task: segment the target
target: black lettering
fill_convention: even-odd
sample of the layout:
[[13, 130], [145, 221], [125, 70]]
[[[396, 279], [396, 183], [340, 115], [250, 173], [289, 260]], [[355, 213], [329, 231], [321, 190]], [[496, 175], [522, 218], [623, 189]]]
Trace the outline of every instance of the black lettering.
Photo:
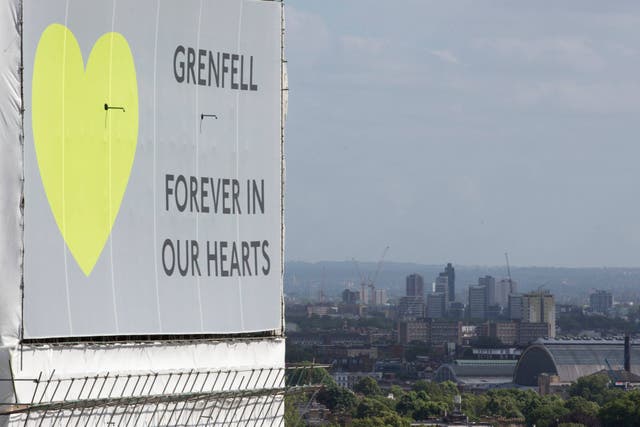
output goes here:
[[[179, 174], [176, 180], [175, 191], [175, 199], [177, 208], [180, 212], [184, 212], [186, 208], [188, 199], [188, 193], [186, 181], [185, 177]], [[180, 188], [180, 184], [182, 184], [183, 191], [184, 195], [183, 203], [180, 202], [179, 192]]]
[[231, 212], [231, 208], [226, 206], [226, 202], [229, 197], [230, 194], [227, 188], [230, 184], [230, 180], [228, 179], [223, 179], [222, 182], [222, 213], [225, 214], [230, 214]]
[[242, 241], [241, 245], [242, 259], [243, 271], [243, 275], [247, 275], [250, 276], [252, 275], [250, 265], [249, 266], [250, 248], [248, 242], [244, 241]]
[[269, 247], [269, 242], [265, 240], [265, 241], [262, 242], [262, 250], [263, 256], [266, 262], [266, 269], [264, 266], [262, 269], [263, 274], [266, 276], [269, 274], [271, 265], [270, 262], [270, 258], [268, 254], [266, 249]]
[[184, 241], [185, 245], [184, 250], [185, 254], [184, 255], [184, 268], [182, 268], [181, 258], [180, 253], [181, 253], [180, 249], [181, 247], [179, 239], [177, 242], [177, 261], [179, 273], [183, 276], [186, 276], [188, 272], [189, 264], [188, 260], [189, 258], [189, 250], [188, 241], [186, 240]]
[[251, 190], [250, 192], [251, 184], [251, 180], [247, 180], [246, 190], [247, 203], [246, 207], [247, 209], [247, 213], [250, 214], [254, 214], [255, 212], [255, 207], [254, 207], [252, 212], [251, 199]]
[[264, 214], [265, 210], [264, 209], [264, 179], [262, 179], [261, 182], [261, 187], [262, 188], [258, 189], [257, 184], [255, 180], [253, 182], [253, 204], [254, 212], [255, 214], [256, 200], [262, 214]]
[[214, 179], [210, 177], [209, 181], [211, 185], [211, 189], [213, 201], [213, 209], [214, 213], [218, 213], [218, 204], [220, 192], [220, 179], [216, 179], [215, 182], [216, 182], [216, 186], [214, 188]]
[[[239, 181], [234, 179], [232, 183], [232, 191], [233, 207], [233, 211], [234, 215], [236, 213], [241, 214], [240, 204], [239, 202], [240, 190], [240, 186]], [[237, 207], [237, 212], [236, 210]]]
[[165, 174], [165, 183], [166, 203], [166, 209], [168, 212], [169, 208], [169, 196], [174, 193], [172, 188], [170, 188], [169, 183], [173, 181], [175, 177], [171, 174], [167, 174], [166, 176]]
[[240, 276], [241, 275], [240, 271], [240, 267], [238, 254], [236, 242], [233, 242], [232, 246], [231, 261], [230, 275], [233, 276], [234, 269], [236, 272], [237, 270], [237, 275]]
[[201, 77], [202, 75], [202, 71], [205, 69], [206, 65], [204, 61], [203, 60], [206, 56], [208, 51], [200, 49], [198, 52], [198, 84], [202, 86], [206, 85], [207, 81], [203, 78]]
[[189, 76], [191, 76], [191, 80], [194, 84], [196, 83], [194, 66], [195, 68], [195, 50], [192, 48], [188, 48], [187, 51], [187, 83], [191, 82], [190, 81]]
[[194, 204], [195, 206], [195, 211], [199, 213], [199, 209], [197, 199], [198, 185], [198, 181], [196, 177], [192, 176], [190, 178], [190, 211], [193, 212], [194, 210]]
[[208, 191], [206, 187], [206, 183], [209, 179], [205, 177], [201, 177], [200, 194], [201, 207], [201, 211], [204, 213], [209, 213], [209, 208], [205, 203], [205, 202], [208, 198]]
[[215, 276], [218, 276], [218, 261], [217, 248], [217, 244], [215, 241], [213, 247], [214, 251], [212, 252], [210, 247], [210, 243], [211, 242], [207, 241], [207, 274], [210, 278], [211, 274], [211, 263], [213, 260], [215, 271]]
[[239, 55], [237, 54], [232, 54], [231, 57], [231, 89], [238, 89], [238, 85], [235, 81], [235, 77], [238, 71], [238, 69], [236, 63], [239, 59]]
[[[184, 55], [185, 51], [184, 46], [178, 45], [174, 53], [173, 67], [174, 69], [174, 75], [177, 82], [182, 83], [185, 77], [185, 67], [184, 60], [178, 61], [178, 55], [180, 54]], [[179, 66], [180, 72], [177, 71]]]
[[[162, 249], [162, 258], [163, 268], [167, 276], [172, 276], [174, 272], [175, 268], [175, 251], [173, 243], [170, 239], [166, 239], [163, 244]], [[169, 253], [171, 258], [170, 267], [168, 266], [166, 257], [167, 253], [167, 247], [170, 251]]]
[[225, 77], [229, 70], [228, 65], [227, 67], [226, 62], [230, 59], [230, 55], [227, 53], [223, 53], [222, 56], [222, 82], [221, 87], [224, 88], [225, 86]]
[[250, 56], [250, 91], [257, 91], [258, 89], [258, 85], [253, 83], [253, 56]]
[[195, 272], [197, 269], [198, 275], [199, 276], [201, 276], [201, 273], [200, 268], [198, 262], [199, 250], [199, 246], [197, 241], [193, 240], [191, 242], [191, 258], [192, 264], [191, 262], [192, 270], [192, 275], [195, 276]]
[[219, 71], [220, 55], [219, 51], [216, 56], [216, 60], [215, 63], [212, 52], [209, 52], [209, 66], [208, 81], [208, 85], [211, 86], [211, 76], [213, 75], [215, 79], [215, 86], [219, 88]]
[[226, 249], [228, 245], [226, 241], [221, 241], [219, 242], [220, 250], [220, 266], [221, 276], [224, 277], [228, 277], [229, 273], [226, 269], [225, 271], [225, 266], [224, 264], [227, 259], [227, 255], [224, 253], [224, 249]]
[[248, 90], [248, 86], [244, 81], [244, 55], [240, 55], [240, 90], [244, 91]]
[[258, 254], [257, 249], [261, 246], [261, 242], [259, 241], [251, 241], [250, 244], [254, 251], [253, 255], [254, 261], [254, 271], [257, 276], [258, 273]]

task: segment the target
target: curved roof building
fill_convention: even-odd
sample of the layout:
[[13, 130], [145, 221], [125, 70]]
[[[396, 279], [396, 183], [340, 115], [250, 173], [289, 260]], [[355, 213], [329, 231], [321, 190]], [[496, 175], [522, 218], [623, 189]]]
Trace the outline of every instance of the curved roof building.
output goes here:
[[516, 360], [484, 360], [456, 360], [451, 363], [442, 365], [435, 372], [433, 380], [436, 382], [453, 381], [459, 385], [469, 389], [486, 389], [495, 387], [513, 382], [512, 381]]
[[[569, 339], [537, 340], [523, 352], [516, 366], [513, 378], [515, 384], [523, 386], [538, 386], [538, 376], [544, 373], [559, 376], [560, 382], [568, 383], [576, 381], [580, 377], [590, 375], [603, 370], [619, 370], [624, 368], [624, 340], [597, 339], [593, 340]], [[631, 344], [630, 351], [631, 373], [640, 374], [640, 346]]]

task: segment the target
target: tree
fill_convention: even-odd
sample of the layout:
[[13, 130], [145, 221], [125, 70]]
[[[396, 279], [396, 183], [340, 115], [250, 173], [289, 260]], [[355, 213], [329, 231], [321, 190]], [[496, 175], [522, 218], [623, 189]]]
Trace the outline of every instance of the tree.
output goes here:
[[413, 417], [414, 412], [418, 409], [419, 401], [416, 392], [410, 392], [403, 395], [398, 401], [396, 405], [396, 411], [402, 416], [409, 417]]
[[598, 415], [600, 408], [596, 402], [590, 401], [580, 396], [574, 396], [565, 401], [565, 407], [569, 410], [571, 415], [582, 416], [586, 416], [596, 418]]
[[519, 406], [518, 402], [514, 396], [502, 394], [493, 394], [490, 395], [487, 403], [485, 409], [490, 414], [499, 417], [510, 418], [508, 419], [517, 418], [524, 418]]
[[318, 393], [317, 398], [318, 402], [325, 405], [332, 413], [351, 413], [355, 409], [357, 402], [356, 396], [349, 390], [335, 384], [331, 384], [322, 388]]
[[595, 374], [588, 376], [579, 378], [576, 382], [571, 385], [569, 389], [569, 395], [582, 397], [589, 401], [594, 401], [600, 404], [604, 402], [608, 391], [609, 379], [607, 375], [603, 374]]
[[601, 409], [599, 415], [604, 427], [630, 427], [637, 426], [640, 419], [639, 419], [635, 404], [629, 398], [624, 397], [616, 399], [605, 404]]
[[414, 411], [413, 416], [414, 420], [424, 420], [433, 417], [439, 417], [445, 414], [448, 409], [448, 407], [445, 402], [423, 401], [418, 402], [418, 407], [416, 411]]
[[389, 413], [393, 413], [394, 412], [382, 403], [374, 399], [365, 397], [359, 404], [356, 411], [356, 418], [364, 418], [379, 417]]
[[374, 378], [366, 376], [367, 377], [363, 377], [354, 385], [353, 390], [357, 393], [363, 394], [365, 396], [369, 397], [379, 395], [381, 394], [381, 390], [377, 382]]
[[410, 427], [411, 423], [411, 420], [401, 417], [394, 413], [388, 413], [383, 416], [379, 417], [374, 417], [359, 419], [354, 419], [351, 425], [353, 427]]
[[540, 405], [532, 411], [526, 419], [528, 425], [532, 425], [534, 424], [538, 427], [549, 427], [557, 425], [558, 421], [569, 414], [569, 410], [564, 407], [562, 399], [557, 396], [545, 396], [542, 400]]

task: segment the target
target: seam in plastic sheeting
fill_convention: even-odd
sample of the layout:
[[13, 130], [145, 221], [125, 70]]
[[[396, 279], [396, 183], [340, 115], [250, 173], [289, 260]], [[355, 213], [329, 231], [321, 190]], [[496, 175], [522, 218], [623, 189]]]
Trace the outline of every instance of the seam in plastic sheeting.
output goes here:
[[21, 207], [23, 170], [21, 137], [22, 133], [21, 60], [20, 16], [21, 2], [17, 0], [5, 0], [0, 5], [0, 205], [3, 209], [0, 213], [0, 292], [0, 345], [11, 347], [18, 345], [21, 319], [21, 307], [20, 288], [22, 272], [21, 260], [22, 240], [22, 216]]

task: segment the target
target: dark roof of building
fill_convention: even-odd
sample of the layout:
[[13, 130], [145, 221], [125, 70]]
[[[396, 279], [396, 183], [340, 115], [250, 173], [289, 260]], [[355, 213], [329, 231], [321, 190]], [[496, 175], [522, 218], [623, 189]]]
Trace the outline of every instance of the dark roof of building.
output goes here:
[[516, 364], [516, 360], [457, 360], [452, 363], [441, 365], [435, 373], [434, 378], [435, 382], [452, 381], [459, 383], [498, 383], [511, 382]]
[[615, 382], [636, 383], [640, 383], [640, 376], [633, 373], [634, 372], [630, 372], [623, 370], [615, 370], [611, 371], [607, 370], [603, 370], [598, 372], [592, 375], [607, 375], [611, 380]]
[[[614, 369], [621, 369], [624, 364], [624, 342], [620, 340], [590, 340], [570, 339], [566, 340], [547, 339], [536, 341], [523, 352], [514, 373], [514, 382], [519, 385], [530, 386], [537, 386], [537, 378], [542, 373], [558, 375], [561, 382], [573, 382], [580, 378], [603, 370]], [[631, 346], [631, 371], [640, 375], [640, 346], [636, 343]]]

